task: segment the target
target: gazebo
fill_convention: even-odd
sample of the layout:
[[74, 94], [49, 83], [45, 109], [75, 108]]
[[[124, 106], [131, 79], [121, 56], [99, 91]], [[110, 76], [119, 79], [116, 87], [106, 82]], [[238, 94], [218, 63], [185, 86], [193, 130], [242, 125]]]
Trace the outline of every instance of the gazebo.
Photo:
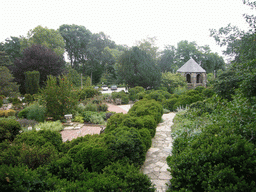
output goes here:
[[184, 65], [177, 70], [177, 72], [181, 73], [186, 79], [186, 80], [188, 84], [188, 88], [194, 88], [198, 86], [201, 86], [206, 87], [206, 71], [197, 63], [196, 62], [193, 58], [190, 58]]

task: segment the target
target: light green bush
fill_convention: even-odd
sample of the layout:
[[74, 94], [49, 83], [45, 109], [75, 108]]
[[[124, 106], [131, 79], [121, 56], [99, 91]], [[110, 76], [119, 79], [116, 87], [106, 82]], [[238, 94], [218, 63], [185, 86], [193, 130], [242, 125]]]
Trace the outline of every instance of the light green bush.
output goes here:
[[58, 120], [59, 121], [51, 122], [46, 122], [40, 123], [36, 125], [35, 124], [35, 129], [46, 130], [56, 131], [60, 131], [63, 130], [63, 126], [61, 122]]

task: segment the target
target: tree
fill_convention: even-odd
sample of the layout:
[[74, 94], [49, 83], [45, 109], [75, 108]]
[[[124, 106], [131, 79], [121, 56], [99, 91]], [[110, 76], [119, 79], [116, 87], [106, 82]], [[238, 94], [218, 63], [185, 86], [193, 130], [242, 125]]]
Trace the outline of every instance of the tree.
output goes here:
[[22, 55], [21, 50], [20, 39], [19, 37], [15, 37], [11, 36], [10, 38], [5, 39], [4, 47], [4, 51], [7, 53], [12, 63], [13, 63], [15, 59], [21, 57]]
[[21, 38], [21, 50], [23, 50], [33, 45], [42, 45], [50, 49], [55, 52], [58, 56], [63, 56], [65, 49], [65, 43], [63, 38], [58, 30], [50, 29], [46, 28], [48, 27], [43, 28], [43, 27], [39, 25], [34, 29], [29, 31], [26, 38], [24, 37]]
[[28, 71], [26, 72], [25, 73], [25, 89], [27, 94], [31, 94], [31, 95], [35, 94], [39, 91], [39, 87], [40, 73], [37, 71]]
[[44, 46], [40, 45], [32, 45], [32, 46], [28, 48], [23, 51], [23, 56], [20, 58], [15, 60], [13, 68], [13, 74], [17, 83], [20, 84], [20, 89], [21, 93], [25, 93], [25, 75], [24, 73], [28, 71], [39, 71], [40, 75], [40, 87], [42, 87], [47, 79], [47, 76], [50, 75], [56, 76], [60, 75], [63, 71], [63, 70], [65, 63], [63, 59], [63, 57], [58, 56], [56, 53]]
[[156, 64], [150, 55], [145, 52], [137, 47], [133, 47], [129, 50], [124, 52], [124, 54], [120, 57], [118, 69], [118, 74], [120, 78], [124, 80], [124, 82], [130, 86], [130, 87], [141, 86], [145, 88], [151, 87], [152, 88], [159, 86], [160, 78], [161, 76], [160, 69]]
[[176, 64], [175, 65], [175, 60], [176, 48], [174, 46], [170, 46], [170, 45], [165, 47], [164, 51], [161, 52], [161, 54], [160, 58], [158, 62], [158, 64], [161, 70], [161, 72], [167, 72], [172, 71], [172, 73], [175, 69], [177, 70], [175, 66]]
[[91, 32], [83, 26], [74, 25], [76, 24], [71, 25], [63, 24], [65, 25], [61, 25], [59, 29], [60, 33], [64, 39], [65, 43], [65, 48], [68, 54], [69, 59], [70, 59], [72, 69], [73, 68], [78, 69], [79, 63], [87, 59], [87, 51], [91, 37]]
[[5, 51], [0, 51], [0, 66], [6, 66], [7, 67], [11, 65], [12, 64], [10, 59], [8, 55]]
[[157, 37], [147, 37], [147, 39], [144, 39], [138, 42], [137, 41], [137, 46], [142, 50], [146, 52], [147, 54], [151, 55], [151, 56], [154, 60], [158, 60], [157, 59], [159, 55], [158, 48], [159, 50], [159, 48], [155, 46], [156, 38]]
[[8, 68], [4, 66], [0, 66], [0, 95], [11, 96], [15, 96], [19, 93], [18, 92], [19, 87], [16, 82], [13, 82], [14, 77], [13, 77]]
[[179, 87], [182, 86], [180, 87], [184, 87], [188, 84], [187, 83], [184, 77], [183, 77], [179, 74], [178, 73], [164, 72], [166, 73], [162, 73], [161, 80], [161, 85], [162, 87], [166, 87], [168, 92], [170, 93], [174, 93], [174, 90]]

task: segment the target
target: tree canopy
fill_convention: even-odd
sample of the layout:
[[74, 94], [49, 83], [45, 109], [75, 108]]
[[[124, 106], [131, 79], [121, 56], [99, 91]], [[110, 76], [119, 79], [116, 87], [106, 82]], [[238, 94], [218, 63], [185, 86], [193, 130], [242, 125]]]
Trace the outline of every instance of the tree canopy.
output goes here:
[[149, 87], [154, 88], [158, 86], [160, 81], [161, 76], [160, 69], [156, 64], [151, 56], [144, 51], [137, 47], [133, 47], [129, 50], [124, 52], [121, 56], [119, 61], [118, 76], [123, 78], [125, 82], [125, 83], [129, 85], [130, 87], [141, 86], [145, 88]]
[[40, 45], [33, 45], [30, 47], [26, 48], [23, 52], [23, 56], [20, 58], [15, 60], [13, 68], [13, 73], [16, 82], [21, 85], [20, 88], [21, 93], [25, 92], [24, 80], [25, 82], [25, 74], [23, 74], [27, 71], [39, 71], [40, 75], [40, 87], [42, 87], [47, 79], [47, 76], [50, 75], [56, 76], [60, 75], [63, 71], [65, 64], [63, 57], [58, 56], [57, 54], [48, 48], [44, 46]]
[[13, 77], [8, 68], [4, 66], [0, 66], [0, 95], [10, 96], [14, 96], [18, 94], [19, 88], [19, 87], [16, 82], [13, 82], [14, 77]]
[[21, 50], [23, 50], [33, 45], [42, 45], [50, 49], [55, 52], [58, 56], [63, 56], [65, 49], [65, 43], [63, 38], [59, 32], [58, 30], [50, 29], [49, 30], [46, 26], [45, 28], [39, 25], [34, 29], [29, 31], [27, 35], [27, 37], [22, 37], [21, 40]]

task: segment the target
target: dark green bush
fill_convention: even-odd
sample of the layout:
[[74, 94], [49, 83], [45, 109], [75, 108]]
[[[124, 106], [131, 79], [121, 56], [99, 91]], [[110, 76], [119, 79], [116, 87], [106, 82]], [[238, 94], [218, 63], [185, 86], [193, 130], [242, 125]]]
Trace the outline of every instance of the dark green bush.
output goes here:
[[126, 157], [127, 158], [128, 158], [130, 163], [132, 163], [136, 166], [141, 166], [145, 160], [145, 151], [146, 147], [142, 140], [138, 130], [134, 128], [122, 127], [118, 127], [118, 128], [114, 130], [110, 133], [106, 135], [106, 142], [108, 147], [112, 152], [113, 150], [113, 155], [114, 161], [121, 160]]
[[154, 116], [156, 123], [159, 123], [163, 114], [163, 109], [162, 105], [158, 102], [154, 100], [150, 100], [144, 99], [135, 103], [131, 109], [129, 110], [128, 114], [130, 114], [132, 116], [136, 116], [141, 117], [146, 115], [150, 115]]
[[205, 97], [209, 98], [213, 96], [215, 93], [213, 90], [214, 89], [208, 88], [207, 88], [203, 90], [202, 93]]
[[13, 138], [15, 138], [17, 134], [18, 136], [20, 129], [21, 131], [21, 126], [16, 120], [8, 119], [0, 119], [0, 142], [5, 141], [3, 140], [7, 139], [11, 141], [15, 139]]
[[124, 104], [128, 104], [129, 102], [129, 95], [123, 91], [119, 91], [121, 92], [112, 92], [112, 99], [115, 101], [116, 98], [120, 98], [121, 99], [121, 103]]
[[154, 118], [155, 117], [151, 115], [147, 115], [142, 117], [141, 118], [143, 122], [143, 128], [144, 128], [148, 129], [152, 138], [155, 136], [155, 135], [157, 124]]
[[27, 115], [29, 111], [29, 108], [27, 107], [25, 108], [20, 111], [19, 110], [18, 117], [19, 118], [27, 118]]
[[64, 178], [70, 181], [74, 181], [78, 179], [83, 172], [86, 172], [82, 164], [79, 164], [73, 161], [73, 159], [66, 155], [66, 156], [63, 157], [55, 161], [52, 161], [48, 166], [48, 171], [56, 176], [61, 179], [65, 179]]
[[175, 111], [176, 109], [174, 107], [177, 102], [178, 102], [178, 98], [171, 98], [169, 99], [164, 101], [163, 103], [163, 107], [171, 111]]
[[124, 119], [123, 120], [121, 125], [129, 127], [133, 127], [138, 129], [142, 129], [144, 126], [143, 121], [141, 117], [138, 117], [126, 115]]
[[3, 104], [3, 100], [1, 98], [0, 100], [0, 108], [1, 108]]
[[94, 98], [92, 97], [96, 96], [100, 94], [100, 92], [92, 87], [84, 87], [83, 89], [79, 90], [78, 94], [79, 96], [79, 100], [83, 100], [87, 98]]
[[1, 192], [20, 191], [34, 191], [41, 192], [48, 191], [56, 189], [55, 186], [57, 179], [51, 175], [47, 174], [44, 175], [36, 170], [32, 170], [25, 166], [17, 167], [19, 166], [13, 166], [1, 165], [0, 168], [0, 180]]
[[113, 130], [114, 130], [119, 127], [124, 119], [125, 119], [127, 115], [122, 113], [117, 113], [113, 115], [108, 119], [107, 124], [105, 131], [105, 133], [108, 133], [112, 131]]
[[98, 111], [101, 111], [106, 112], [108, 109], [108, 105], [106, 104], [98, 104]]
[[31, 105], [28, 108], [27, 118], [33, 120], [35, 120], [39, 122], [44, 122], [45, 118], [46, 109], [45, 107], [38, 104], [39, 103], [35, 103]]
[[145, 154], [151, 146], [151, 144], [152, 144], [150, 131], [146, 128], [144, 128], [139, 130], [138, 130], [141, 137], [141, 139], [143, 143], [146, 147], [145, 150]]
[[137, 87], [131, 88], [129, 90], [129, 100], [134, 101], [137, 99], [140, 99], [138, 94], [140, 93], [144, 93], [145, 91], [145, 89], [144, 88], [140, 86], [135, 86]]
[[218, 125], [214, 125], [208, 128], [201, 134], [194, 138], [192, 141], [188, 142], [184, 145], [184, 137], [177, 138], [174, 143], [173, 155], [167, 158], [168, 165], [171, 167], [171, 173], [172, 177], [171, 181], [172, 185], [171, 190], [177, 190], [186, 189], [192, 191], [236, 191], [234, 190], [243, 191], [253, 191], [256, 185], [254, 179], [256, 176], [256, 170], [251, 168], [256, 166], [256, 158], [253, 144], [248, 142], [239, 135], [231, 134], [232, 129], [223, 127], [220, 128]]
[[40, 79], [40, 75], [39, 71], [28, 71], [24, 73], [25, 75], [25, 87], [26, 93], [31, 94], [32, 94], [32, 95], [37, 93], [38, 92], [40, 87], [39, 84]]

